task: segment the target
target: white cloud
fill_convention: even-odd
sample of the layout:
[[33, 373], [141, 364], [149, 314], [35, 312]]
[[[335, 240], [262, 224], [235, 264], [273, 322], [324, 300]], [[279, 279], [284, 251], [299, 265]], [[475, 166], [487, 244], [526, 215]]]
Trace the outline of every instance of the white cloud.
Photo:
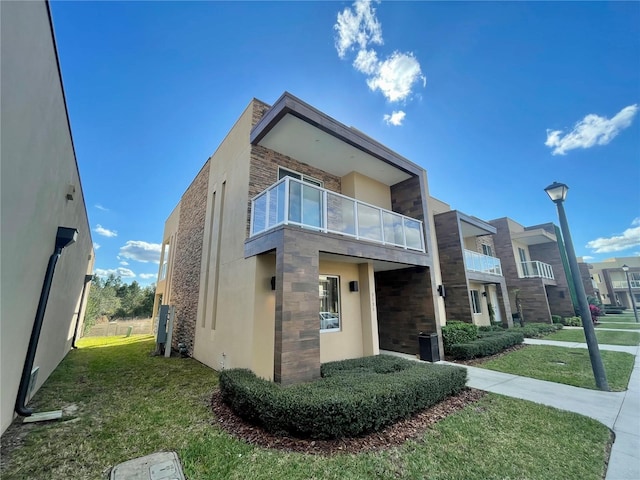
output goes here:
[[157, 276], [157, 274], [149, 273], [143, 273], [138, 276], [143, 279], [149, 279], [156, 278]]
[[98, 250], [101, 246], [101, 245], [95, 242], [93, 242], [93, 246], [94, 250]]
[[592, 249], [596, 253], [601, 253], [616, 252], [640, 246], [640, 218], [635, 218], [632, 222], [631, 227], [627, 229], [621, 234], [608, 237], [601, 237], [587, 243], [586, 247]]
[[106, 277], [113, 273], [116, 276], [127, 278], [132, 278], [136, 276], [132, 270], [125, 268], [118, 268], [114, 269], [95, 269], [95, 275], [102, 277]]
[[105, 207], [100, 204], [95, 204], [94, 207], [100, 210], [107, 212], [109, 211], [109, 209]]
[[122, 266], [128, 266], [129, 264], [129, 263], [125, 261], [121, 261], [118, 263]]
[[358, 53], [352, 65], [359, 71], [366, 74], [374, 74], [378, 70], [379, 66], [379, 62], [377, 57], [377, 53], [373, 50], [362, 49]]
[[427, 80], [422, 74], [419, 63], [412, 53], [407, 54], [395, 52], [388, 58], [379, 64], [375, 75], [367, 80], [367, 84], [372, 91], [379, 89], [390, 102], [394, 102], [406, 99], [411, 93], [414, 84], [421, 79], [424, 86]]
[[120, 248], [119, 257], [120, 257], [144, 263], [150, 262], [159, 263], [161, 248], [161, 244], [150, 243], [142, 241], [135, 241], [131, 240], [126, 242], [126, 244]]
[[586, 115], [583, 119], [576, 123], [572, 131], [566, 134], [561, 130], [547, 130], [547, 138], [545, 145], [553, 149], [552, 155], [565, 155], [567, 151], [578, 148], [589, 148], [595, 145], [605, 145], [611, 142], [618, 134], [622, 130], [630, 126], [638, 110], [638, 105], [634, 104], [624, 108], [610, 119], [593, 114]]
[[393, 111], [392, 114], [385, 114], [383, 118], [387, 124], [388, 125], [401, 126], [406, 114], [404, 111], [400, 110], [401, 111]]
[[116, 237], [118, 232], [114, 230], [110, 230], [103, 227], [99, 224], [97, 224], [97, 225], [93, 230], [93, 231], [102, 236], [109, 237]]
[[356, 0], [351, 8], [347, 7], [337, 15], [337, 21], [333, 28], [337, 33], [335, 44], [338, 55], [341, 59], [345, 58], [347, 52], [356, 51], [356, 56], [353, 62], [353, 68], [367, 76], [367, 85], [373, 91], [379, 90], [390, 103], [406, 100], [411, 96], [414, 86], [421, 82], [424, 88], [426, 81], [419, 63], [412, 51], [404, 53], [395, 51], [384, 60], [380, 60], [377, 53], [371, 46], [384, 44], [381, 25], [376, 16], [376, 11], [369, 0]]
[[365, 49], [367, 45], [371, 43], [380, 45], [383, 43], [381, 26], [375, 15], [375, 10], [372, 6], [370, 1], [366, 0], [356, 0], [353, 5], [354, 11], [346, 7], [337, 17], [337, 22], [334, 27], [338, 34], [336, 41], [336, 48], [340, 58], [344, 58], [347, 51], [353, 49], [354, 44], [358, 46], [360, 50]]
[[582, 257], [583, 261], [589, 261], [594, 260], [595, 257], [587, 255], [583, 256]]

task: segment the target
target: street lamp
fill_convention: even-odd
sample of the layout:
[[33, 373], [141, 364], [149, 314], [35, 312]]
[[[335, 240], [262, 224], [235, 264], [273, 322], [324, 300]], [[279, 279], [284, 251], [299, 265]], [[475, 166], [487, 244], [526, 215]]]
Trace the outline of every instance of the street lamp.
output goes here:
[[632, 308], [634, 313], [635, 319], [637, 323], [639, 322], [638, 315], [637, 311], [634, 297], [632, 292], [631, 285], [628, 272], [629, 272], [629, 268], [626, 264], [622, 266], [622, 270], [625, 272], [627, 284], [628, 286], [629, 295], [631, 299]]
[[599, 389], [605, 391], [609, 391], [606, 375], [601, 358], [590, 311], [580, 273], [563, 204], [569, 187], [565, 184], [555, 182], [544, 189], [557, 207], [560, 224], [575, 290], [577, 295], [583, 327], [596, 384]]

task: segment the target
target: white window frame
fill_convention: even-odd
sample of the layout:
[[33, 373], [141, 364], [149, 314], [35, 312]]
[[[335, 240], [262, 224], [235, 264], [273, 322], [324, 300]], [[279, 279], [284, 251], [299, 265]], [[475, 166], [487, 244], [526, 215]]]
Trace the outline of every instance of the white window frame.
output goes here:
[[493, 250], [491, 246], [492, 245], [484, 244], [483, 242], [482, 246], [483, 254], [487, 256], [493, 257]]
[[278, 166], [278, 180], [280, 180], [286, 176], [289, 176], [296, 179], [319, 187], [324, 188], [324, 182], [318, 179], [284, 167]]
[[[328, 312], [337, 316], [338, 320], [338, 326], [334, 328], [322, 328], [322, 324], [320, 324], [320, 333], [337, 332], [342, 331], [341, 306], [341, 286], [340, 277], [336, 275], [329, 275], [319, 274], [319, 293], [321, 296], [322, 292], [320, 285], [320, 280], [324, 278], [328, 280], [329, 279], [335, 279], [337, 284], [337, 312]], [[321, 322], [321, 313], [328, 313], [320, 309], [321, 305], [320, 304], [319, 313], [319, 319]]]
[[472, 305], [473, 314], [482, 314], [481, 300], [480, 293], [479, 291], [474, 289], [475, 290], [470, 290], [471, 301]]

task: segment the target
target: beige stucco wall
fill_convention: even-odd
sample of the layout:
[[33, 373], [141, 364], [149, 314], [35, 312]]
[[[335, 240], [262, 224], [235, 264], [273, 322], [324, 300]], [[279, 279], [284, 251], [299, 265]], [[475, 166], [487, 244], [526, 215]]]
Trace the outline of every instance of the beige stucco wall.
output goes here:
[[[474, 313], [472, 314], [473, 318], [473, 323], [479, 326], [483, 326], [490, 325], [490, 316], [488, 312], [488, 296], [484, 296], [482, 292], [485, 292], [485, 285], [481, 284], [482, 283], [469, 282], [469, 292], [472, 290], [478, 290], [481, 306], [481, 314]], [[488, 293], [488, 287], [487, 289], [487, 295]]]
[[426, 191], [428, 218], [430, 237], [430, 247], [429, 252], [432, 256], [433, 260], [434, 284], [433, 288], [434, 308], [437, 322], [439, 325], [437, 332], [440, 338], [440, 351], [444, 351], [441, 339], [441, 332], [439, 327], [446, 325], [446, 312], [444, 299], [437, 293], [437, 287], [443, 283], [442, 279], [438, 248], [437, 247], [438, 244], [434, 219], [434, 214], [443, 213], [450, 210], [449, 205], [429, 195], [428, 186], [428, 180], [426, 172], [424, 174], [424, 183]]
[[[253, 368], [254, 320], [256, 300], [256, 258], [244, 259], [244, 240], [246, 236], [246, 212], [248, 197], [249, 160], [250, 148], [248, 141], [253, 110], [251, 103], [227, 135], [210, 160], [210, 169], [204, 232], [197, 321], [194, 351], [194, 358], [214, 368]], [[218, 278], [224, 280], [218, 282], [215, 273], [217, 268]], [[266, 376], [264, 368], [260, 373]], [[273, 336], [268, 340], [273, 344]]]
[[[53, 250], [58, 226], [78, 228], [78, 241], [64, 249], [56, 267], [34, 364], [40, 368], [36, 385], [37, 390], [65, 356], [71, 345], [77, 312], [92, 251], [92, 240], [70, 132], [47, 7], [44, 2], [0, 2], [1, 32], [1, 155], [1, 229], [2, 233], [1, 264], [0, 335], [1, 343], [0, 365], [2, 384], [0, 388], [1, 412], [1, 432], [5, 431], [12, 419], [21, 374], [47, 265]], [[65, 198], [70, 184], [76, 188], [72, 201]]]
[[349, 292], [349, 281], [361, 281], [358, 264], [330, 262], [321, 260], [319, 266], [319, 274], [324, 275], [336, 275], [340, 277], [340, 305], [341, 329], [338, 331], [320, 332], [320, 359], [321, 363], [352, 358], [362, 357], [364, 352], [363, 341], [363, 334], [361, 315], [361, 304], [360, 300], [361, 292]]
[[391, 199], [390, 188], [386, 185], [360, 173], [356, 172], [352, 172], [341, 178], [342, 194], [384, 209], [391, 210]]
[[253, 349], [252, 370], [260, 377], [273, 380], [274, 366], [274, 344], [275, 322], [275, 291], [271, 289], [271, 279], [276, 273], [276, 254], [266, 254], [250, 258], [255, 261], [254, 296], [255, 294], [253, 325], [254, 332], [253, 339]]
[[[178, 228], [180, 216], [180, 202], [172, 212], [165, 222], [163, 236], [161, 256], [156, 285], [156, 294], [154, 302], [153, 313], [154, 318], [157, 313], [161, 300], [164, 305], [171, 304], [171, 283], [176, 250]], [[168, 243], [169, 249], [167, 261], [166, 274], [164, 278], [160, 279], [161, 272], [166, 253], [166, 246]]]

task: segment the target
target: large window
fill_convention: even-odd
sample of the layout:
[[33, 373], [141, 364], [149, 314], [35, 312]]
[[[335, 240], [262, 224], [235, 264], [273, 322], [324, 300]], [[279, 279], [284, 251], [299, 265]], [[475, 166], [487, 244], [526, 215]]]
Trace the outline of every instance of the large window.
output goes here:
[[478, 290], [471, 290], [470, 293], [471, 293], [471, 297], [473, 312], [474, 314], [478, 314], [482, 313], [480, 298], [480, 295]]
[[320, 180], [314, 178], [282, 167], [278, 167], [278, 181], [287, 176], [295, 179], [321, 187], [323, 187], [323, 182]]
[[493, 256], [493, 252], [491, 246], [486, 244], [482, 244], [482, 246], [483, 254], [489, 256]]
[[340, 298], [339, 293], [340, 291], [339, 276], [319, 275], [319, 292], [320, 308], [319, 312], [320, 326], [320, 331], [333, 331], [340, 330]]
[[160, 272], [159, 280], [163, 280], [166, 278], [168, 261], [169, 254], [169, 250], [170, 246], [169, 243], [167, 243], [163, 245], [162, 261], [162, 264]]

